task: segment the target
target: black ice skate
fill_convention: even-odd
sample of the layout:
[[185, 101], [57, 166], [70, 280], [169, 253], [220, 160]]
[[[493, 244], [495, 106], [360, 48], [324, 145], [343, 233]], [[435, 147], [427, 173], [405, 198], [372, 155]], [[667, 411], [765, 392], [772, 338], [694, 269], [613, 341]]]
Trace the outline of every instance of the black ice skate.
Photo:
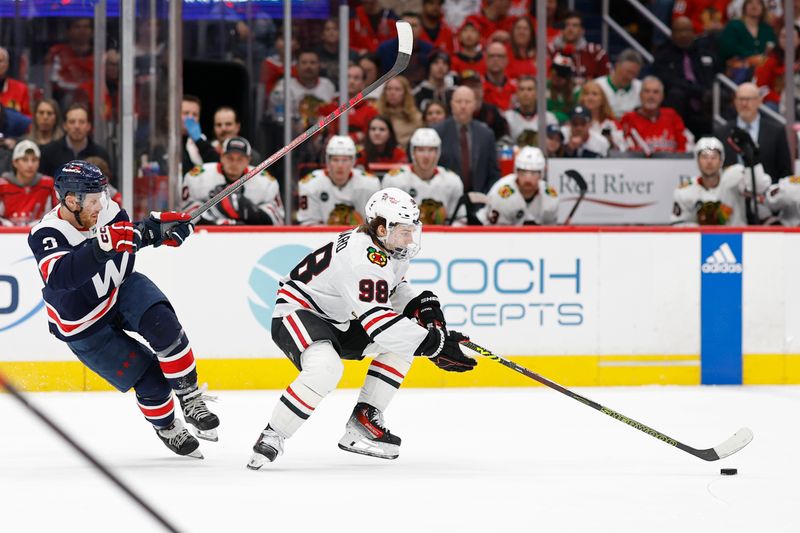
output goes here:
[[267, 462], [273, 462], [277, 457], [283, 453], [283, 444], [285, 439], [275, 431], [268, 425], [263, 431], [259, 438], [253, 447], [253, 453], [248, 463], [247, 468], [253, 470], [258, 470]]
[[204, 458], [199, 449], [199, 441], [187, 431], [180, 419], [176, 418], [171, 426], [163, 429], [156, 429], [156, 433], [168, 448], [175, 453], [182, 456], [188, 456], [200, 459]]
[[204, 401], [216, 401], [216, 397], [204, 394], [207, 388], [206, 383], [204, 385], [185, 395], [178, 396], [186, 422], [195, 428], [195, 432], [198, 438], [215, 442], [219, 440], [216, 428], [219, 426], [219, 420], [217, 416], [209, 411]]
[[342, 450], [387, 459], [394, 459], [398, 457], [401, 438], [392, 434], [384, 425], [382, 412], [373, 406], [366, 403], [360, 402], [356, 406], [346, 425], [346, 430], [338, 445]]

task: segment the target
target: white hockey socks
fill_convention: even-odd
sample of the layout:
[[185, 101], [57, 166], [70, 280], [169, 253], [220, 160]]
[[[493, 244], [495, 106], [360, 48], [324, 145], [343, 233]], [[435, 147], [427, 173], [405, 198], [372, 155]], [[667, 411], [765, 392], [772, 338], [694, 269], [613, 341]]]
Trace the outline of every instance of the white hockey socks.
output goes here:
[[394, 354], [385, 353], [379, 355], [374, 359], [369, 367], [366, 378], [361, 390], [358, 401], [363, 402], [375, 407], [381, 411], [385, 411], [402, 383], [413, 361], [413, 356], [402, 356]]

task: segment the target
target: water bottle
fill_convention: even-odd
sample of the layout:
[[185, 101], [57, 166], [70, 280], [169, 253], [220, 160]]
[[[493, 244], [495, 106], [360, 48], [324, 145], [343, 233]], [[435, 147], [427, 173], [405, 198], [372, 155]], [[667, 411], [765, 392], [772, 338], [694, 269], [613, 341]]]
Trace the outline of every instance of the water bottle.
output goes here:
[[275, 121], [280, 123], [284, 123], [284, 96], [282, 88], [277, 87], [273, 90], [271, 98], [275, 102], [273, 114]]

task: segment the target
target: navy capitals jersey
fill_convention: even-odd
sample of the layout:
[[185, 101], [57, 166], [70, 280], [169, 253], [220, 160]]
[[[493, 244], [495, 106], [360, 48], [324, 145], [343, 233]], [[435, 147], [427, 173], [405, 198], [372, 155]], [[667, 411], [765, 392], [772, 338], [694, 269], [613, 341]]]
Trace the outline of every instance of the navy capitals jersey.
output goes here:
[[[114, 315], [119, 288], [134, 269], [134, 256], [127, 253], [115, 253], [111, 259], [101, 262], [96, 259], [94, 249], [95, 230], [80, 230], [59, 216], [59, 207], [55, 207], [30, 232], [28, 243], [37, 261], [40, 273], [45, 285], [42, 292], [46, 307], [50, 331], [61, 340], [72, 341], [89, 336], [111, 320]], [[112, 201], [99, 215], [96, 229], [113, 222], [129, 220], [128, 214]]]

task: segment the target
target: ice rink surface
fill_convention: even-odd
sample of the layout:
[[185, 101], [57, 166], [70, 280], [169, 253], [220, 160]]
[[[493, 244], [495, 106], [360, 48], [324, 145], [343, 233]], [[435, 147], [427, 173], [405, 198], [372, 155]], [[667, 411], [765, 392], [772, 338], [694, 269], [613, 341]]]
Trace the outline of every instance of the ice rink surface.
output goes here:
[[[751, 427], [756, 437], [748, 447], [726, 459], [708, 464], [543, 386], [518, 389], [401, 389], [387, 413], [387, 426], [404, 440], [398, 460], [388, 461], [342, 452], [336, 445], [359, 391], [337, 391], [325, 399], [311, 418], [286, 445], [286, 454], [257, 473], [244, 468], [253, 445], [281, 391], [219, 392], [220, 401], [212, 406], [222, 420], [219, 443], [202, 442], [203, 461], [172, 456], [142, 418], [131, 393], [41, 393], [28, 396], [183, 531], [225, 533], [244, 531], [353, 532], [639, 532], [800, 532], [800, 467], [797, 457], [800, 446], [800, 387], [750, 387], [648, 387], [575, 389], [582, 394], [696, 448], [714, 447], [743, 426]], [[158, 532], [160, 527], [8, 395], [0, 395], [3, 430], [0, 442], [0, 532]], [[720, 476], [720, 467], [738, 467], [737, 476]]]

